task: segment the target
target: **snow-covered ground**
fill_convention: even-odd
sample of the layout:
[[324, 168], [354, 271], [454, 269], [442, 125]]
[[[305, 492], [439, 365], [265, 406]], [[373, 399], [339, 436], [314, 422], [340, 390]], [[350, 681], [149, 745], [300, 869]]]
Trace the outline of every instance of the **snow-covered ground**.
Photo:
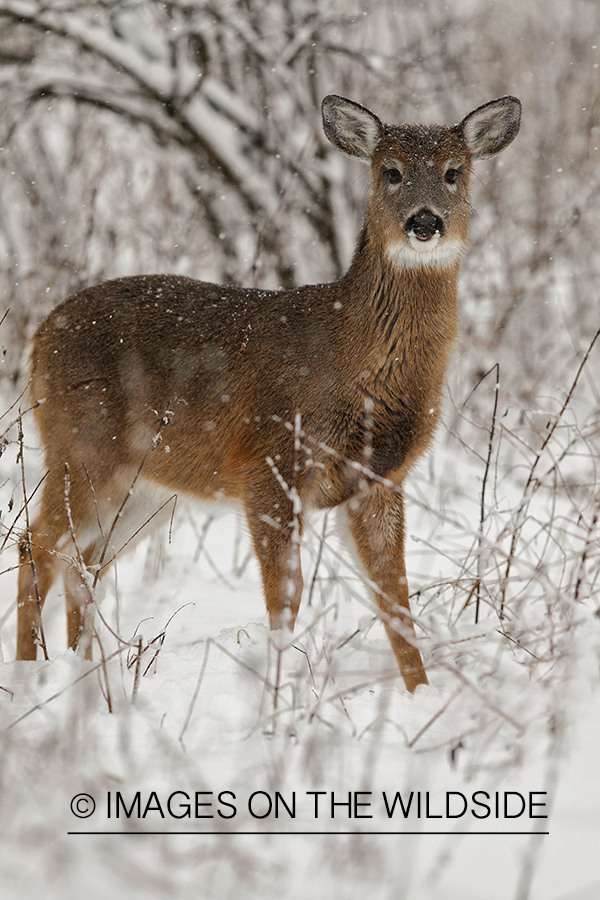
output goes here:
[[[3, 554], [1, 632], [4, 661], [0, 667], [0, 896], [10, 898], [241, 898], [368, 897], [413, 900], [595, 900], [600, 894], [600, 752], [599, 629], [593, 596], [598, 551], [592, 551], [589, 508], [579, 523], [573, 512], [576, 492], [538, 491], [524, 511], [506, 596], [507, 620], [497, 616], [502, 569], [526, 479], [510, 446], [511, 469], [492, 458], [483, 538], [478, 538], [483, 460], [446, 436], [417, 470], [409, 488], [408, 561], [414, 608], [419, 613], [431, 684], [407, 695], [364, 585], [335, 533], [333, 516], [311, 520], [303, 557], [306, 591], [294, 638], [284, 648], [268, 634], [258, 573], [243, 526], [234, 514], [179, 507], [171, 538], [159, 533], [122, 558], [102, 585], [100, 638], [106, 663], [87, 663], [66, 652], [60, 587], [53, 591], [44, 614], [51, 662], [14, 662], [16, 549], [8, 545]], [[15, 445], [3, 456], [2, 523], [8, 529], [20, 505]], [[481, 577], [479, 623], [473, 622], [477, 572]], [[125, 650], [109, 629], [132, 642]]]

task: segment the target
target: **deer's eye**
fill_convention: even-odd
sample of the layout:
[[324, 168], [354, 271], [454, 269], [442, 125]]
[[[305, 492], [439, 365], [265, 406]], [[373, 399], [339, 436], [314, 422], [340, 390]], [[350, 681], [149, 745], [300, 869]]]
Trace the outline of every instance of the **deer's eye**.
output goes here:
[[446, 172], [444, 176], [445, 182], [450, 185], [456, 184], [459, 179], [461, 173], [459, 169], [453, 168], [449, 168]]
[[384, 171], [384, 176], [389, 184], [399, 184], [402, 180], [402, 175], [399, 169], [395, 168], [390, 168], [385, 170]]

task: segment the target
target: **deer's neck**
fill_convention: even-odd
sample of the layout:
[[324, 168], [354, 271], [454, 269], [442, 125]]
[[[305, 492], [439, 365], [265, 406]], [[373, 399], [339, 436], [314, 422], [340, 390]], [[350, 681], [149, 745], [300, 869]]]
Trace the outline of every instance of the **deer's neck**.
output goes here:
[[449, 267], [420, 267], [401, 268], [387, 259], [360, 251], [360, 242], [352, 266], [340, 283], [340, 303], [346, 301], [346, 321], [349, 334], [348, 359], [353, 362], [361, 410], [357, 410], [362, 423], [358, 440], [364, 440], [365, 414], [371, 423], [371, 454], [368, 465], [378, 474], [385, 474], [409, 466], [427, 447], [438, 418], [446, 368], [457, 331], [457, 290], [458, 262]]
[[351, 314], [369, 336], [370, 370], [376, 382], [391, 378], [390, 388], [399, 380], [411, 379], [415, 392], [442, 381], [449, 355], [457, 333], [458, 303], [457, 297], [458, 261], [445, 267], [436, 265], [401, 267], [381, 254], [373, 252], [365, 238], [361, 235], [352, 265], [343, 280], [344, 289], [350, 299]]

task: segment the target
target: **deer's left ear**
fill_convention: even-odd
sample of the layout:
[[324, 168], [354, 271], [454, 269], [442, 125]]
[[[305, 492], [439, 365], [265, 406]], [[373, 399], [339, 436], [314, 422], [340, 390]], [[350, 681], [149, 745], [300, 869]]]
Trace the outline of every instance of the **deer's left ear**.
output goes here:
[[514, 139], [519, 131], [521, 114], [521, 103], [516, 97], [506, 96], [490, 102], [476, 109], [466, 116], [461, 123], [463, 134], [473, 160], [480, 160], [492, 157], [504, 150]]
[[383, 125], [377, 116], [369, 110], [359, 104], [336, 95], [329, 95], [323, 100], [322, 107], [323, 126], [326, 136], [337, 149], [349, 156], [369, 163], [373, 153], [383, 133]]

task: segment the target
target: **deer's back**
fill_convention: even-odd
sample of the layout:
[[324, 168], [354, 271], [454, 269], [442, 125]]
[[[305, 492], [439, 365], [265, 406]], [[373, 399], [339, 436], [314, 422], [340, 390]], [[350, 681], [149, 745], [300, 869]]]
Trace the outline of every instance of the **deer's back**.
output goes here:
[[[134, 470], [144, 458], [144, 474], [176, 490], [184, 488], [196, 494], [242, 497], [265, 468], [265, 458], [270, 455], [289, 479], [293, 453], [291, 428], [298, 414], [305, 439], [302, 463], [306, 494], [316, 506], [337, 505], [355, 490], [358, 476], [343, 460], [357, 461], [385, 476], [422, 451], [435, 424], [431, 403], [437, 408], [438, 385], [423, 393], [405, 351], [399, 354], [392, 343], [378, 347], [367, 298], [353, 297], [343, 282], [284, 291], [265, 291], [210, 284], [174, 276], [140, 276], [104, 283], [75, 294], [55, 309], [37, 330], [31, 348], [32, 393], [49, 467], [83, 463], [93, 479], [101, 480], [109, 469]], [[316, 465], [303, 469], [307, 458]], [[390, 359], [381, 370], [382, 355]]]
[[[39, 404], [36, 413], [49, 464], [78, 456], [91, 466], [102, 467], [113, 447], [120, 463], [135, 465], [160, 433], [160, 448], [145, 465], [158, 480], [206, 484], [208, 473], [249, 467], [259, 452], [263, 460], [293, 417], [298, 410], [304, 424], [319, 441], [334, 440], [334, 409], [352, 405], [351, 376], [343, 345], [344, 328], [336, 320], [335, 299], [329, 296], [329, 286], [289, 292], [251, 290], [205, 283], [177, 276], [139, 276], [108, 282], [80, 291], [59, 305], [40, 325], [31, 344], [32, 401]], [[210, 479], [210, 491], [220, 490], [218, 474]], [[176, 459], [176, 475], [171, 474]]]

